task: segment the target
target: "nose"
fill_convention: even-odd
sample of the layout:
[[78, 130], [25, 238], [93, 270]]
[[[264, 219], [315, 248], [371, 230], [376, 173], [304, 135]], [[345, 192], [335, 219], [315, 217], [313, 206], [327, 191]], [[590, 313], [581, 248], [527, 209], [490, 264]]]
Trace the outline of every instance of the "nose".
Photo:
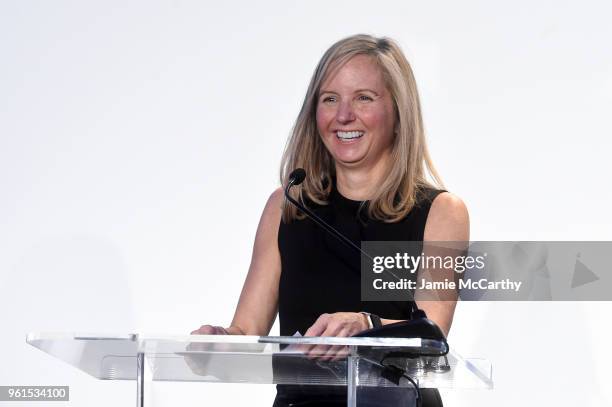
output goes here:
[[342, 101], [339, 105], [338, 109], [336, 113], [336, 120], [341, 124], [346, 124], [351, 122], [355, 120], [355, 116], [352, 104], [348, 101]]

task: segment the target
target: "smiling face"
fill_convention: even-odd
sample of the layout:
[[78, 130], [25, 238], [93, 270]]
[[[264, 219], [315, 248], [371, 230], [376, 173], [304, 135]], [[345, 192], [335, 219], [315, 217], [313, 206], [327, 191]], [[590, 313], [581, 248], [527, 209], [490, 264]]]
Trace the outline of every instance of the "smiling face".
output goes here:
[[395, 116], [392, 98], [385, 84], [382, 72], [371, 56], [359, 55], [352, 58], [331, 76], [322, 83], [317, 103], [316, 118], [319, 134], [327, 149], [335, 160], [336, 166], [351, 168], [361, 167], [366, 168], [382, 164], [389, 156], [394, 136]]

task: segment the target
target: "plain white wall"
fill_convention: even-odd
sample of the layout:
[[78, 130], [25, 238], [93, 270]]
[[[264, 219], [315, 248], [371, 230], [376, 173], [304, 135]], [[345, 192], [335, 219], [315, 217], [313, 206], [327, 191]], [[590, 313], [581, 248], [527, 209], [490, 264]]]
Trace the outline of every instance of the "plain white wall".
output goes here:
[[[277, 185], [278, 164], [285, 140], [299, 109], [312, 70], [325, 49], [343, 36], [361, 32], [389, 36], [399, 41], [413, 65], [420, 88], [432, 155], [449, 189], [464, 199], [470, 209], [473, 240], [612, 240], [612, 196], [609, 189], [612, 92], [612, 54], [610, 50], [609, 2], [588, 1], [442, 2], [347, 1], [337, 2], [140, 2], [0, 1], [0, 322], [0, 385], [54, 384], [71, 386], [71, 406], [133, 405], [135, 383], [97, 381], [25, 344], [24, 337], [30, 331], [138, 332], [184, 334], [204, 323], [229, 324], [247, 270], [255, 231], [266, 198]], [[611, 406], [607, 344], [610, 303], [464, 303], [459, 306], [450, 340], [460, 354], [489, 358], [494, 366], [496, 390], [444, 392], [446, 406], [514, 406], [527, 396], [528, 404]], [[275, 390], [270, 386], [163, 384], [152, 389], [159, 405], [199, 405], [203, 403], [270, 405]]]

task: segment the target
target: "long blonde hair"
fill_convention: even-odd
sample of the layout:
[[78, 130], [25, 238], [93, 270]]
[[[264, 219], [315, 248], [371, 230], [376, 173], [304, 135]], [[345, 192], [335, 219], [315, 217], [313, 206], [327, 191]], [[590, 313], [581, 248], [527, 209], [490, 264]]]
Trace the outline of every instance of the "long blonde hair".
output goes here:
[[[368, 215], [372, 218], [388, 222], [396, 222], [405, 217], [416, 204], [419, 191], [426, 187], [443, 187], [442, 182], [432, 163], [426, 144], [420, 103], [415, 78], [410, 65], [398, 45], [389, 38], [377, 38], [369, 35], [359, 34], [338, 41], [327, 50], [319, 62], [311, 79], [301, 109], [289, 138], [282, 158], [280, 175], [282, 186], [287, 185], [289, 174], [296, 168], [305, 168], [307, 176], [301, 186], [292, 188], [291, 195], [303, 203], [306, 198], [319, 205], [327, 205], [335, 171], [334, 161], [324, 145], [319, 135], [316, 122], [316, 112], [321, 84], [333, 73], [356, 55], [368, 55], [378, 64], [393, 101], [396, 118], [396, 131], [391, 154], [391, 166], [387, 175], [376, 190], [367, 207]], [[288, 222], [302, 217], [292, 205], [285, 201], [283, 207], [283, 221]], [[427, 181], [428, 174], [434, 182]]]

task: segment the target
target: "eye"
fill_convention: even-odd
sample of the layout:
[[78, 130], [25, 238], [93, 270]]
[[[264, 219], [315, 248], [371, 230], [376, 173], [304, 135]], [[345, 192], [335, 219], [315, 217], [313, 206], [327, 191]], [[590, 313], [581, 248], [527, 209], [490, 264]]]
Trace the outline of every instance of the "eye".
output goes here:
[[373, 98], [367, 95], [361, 95], [357, 98], [361, 101], [363, 101], [368, 102], [373, 101]]
[[337, 100], [335, 96], [325, 96], [322, 100], [323, 103], [327, 103], [327, 104], [336, 102]]

